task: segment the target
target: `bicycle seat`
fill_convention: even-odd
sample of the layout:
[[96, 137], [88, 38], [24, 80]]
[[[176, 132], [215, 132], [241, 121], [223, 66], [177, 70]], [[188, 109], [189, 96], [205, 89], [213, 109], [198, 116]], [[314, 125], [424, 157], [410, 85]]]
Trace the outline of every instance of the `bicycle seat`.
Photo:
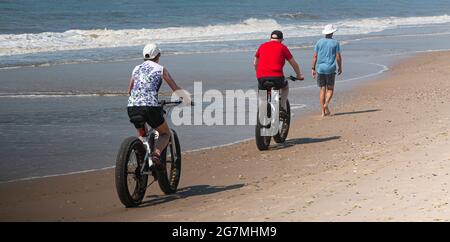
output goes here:
[[140, 115], [135, 115], [130, 117], [130, 122], [135, 123], [145, 122], [145, 120], [144, 116]]
[[134, 124], [136, 128], [143, 128], [146, 121], [145, 122], [145, 117], [141, 115], [135, 115], [130, 117], [130, 122]]
[[276, 89], [280, 89], [279, 88], [275, 82], [270, 81], [267, 81], [263, 82], [262, 86], [266, 89], [268, 90], [273, 89], [278, 90]]

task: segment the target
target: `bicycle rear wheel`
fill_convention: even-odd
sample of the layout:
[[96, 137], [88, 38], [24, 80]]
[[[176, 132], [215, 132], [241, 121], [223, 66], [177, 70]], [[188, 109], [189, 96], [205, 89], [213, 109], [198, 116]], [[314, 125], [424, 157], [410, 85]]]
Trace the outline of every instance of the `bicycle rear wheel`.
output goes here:
[[[289, 100], [287, 100], [286, 103], [286, 109], [284, 113], [280, 112], [279, 123], [280, 124], [278, 133], [273, 137], [276, 143], [284, 143], [288, 135], [289, 130], [290, 126], [290, 121], [291, 113]], [[281, 104], [280, 106], [280, 111], [281, 109]]]
[[267, 150], [269, 147], [271, 139], [271, 136], [262, 136], [261, 131], [261, 130], [263, 127], [259, 120], [259, 111], [257, 115], [257, 123], [255, 129], [255, 138], [257, 147], [260, 151]]
[[143, 167], [148, 166], [144, 159], [146, 150], [141, 140], [135, 137], [129, 137], [123, 141], [117, 156], [115, 172], [115, 182], [116, 188], [120, 201], [127, 207], [136, 207], [141, 203], [145, 195], [149, 175], [141, 173]]
[[181, 150], [179, 140], [176, 132], [172, 129], [173, 135], [173, 141], [172, 136], [167, 146], [161, 153], [161, 162], [165, 165], [165, 169], [162, 171], [157, 171], [158, 183], [162, 191], [166, 194], [171, 194], [176, 192], [180, 180], [181, 172]]

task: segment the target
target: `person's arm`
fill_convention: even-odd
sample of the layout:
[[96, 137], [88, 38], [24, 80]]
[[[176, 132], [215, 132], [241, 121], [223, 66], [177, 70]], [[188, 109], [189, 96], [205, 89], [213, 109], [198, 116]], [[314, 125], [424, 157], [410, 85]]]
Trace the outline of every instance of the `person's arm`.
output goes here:
[[339, 76], [342, 72], [342, 57], [340, 53], [337, 53], [336, 55], [336, 59], [338, 66], [338, 74]]
[[259, 58], [255, 57], [253, 63], [255, 70], [257, 70], [258, 62], [259, 62]]
[[316, 70], [317, 58], [317, 54], [315, 51], [313, 56], [312, 63], [312, 76], [314, 80], [316, 77]]
[[130, 79], [130, 80], [127, 93], [129, 97], [131, 94], [131, 89], [132, 91], [134, 84], [134, 80], [132, 76]]
[[163, 78], [169, 86], [175, 93], [178, 97], [182, 98], [184, 104], [188, 105], [192, 104], [191, 103], [191, 101], [189, 93], [177, 85], [173, 79], [169, 72], [165, 67], [163, 70]]
[[299, 80], [303, 80], [304, 78], [300, 70], [300, 68], [298, 64], [293, 57], [288, 60], [288, 61], [290, 65], [291, 65], [294, 70], [296, 74], [296, 79]]
[[173, 91], [179, 90], [181, 89], [175, 82], [169, 72], [165, 67], [163, 70], [163, 78], [169, 86]]
[[260, 56], [260, 48], [258, 48], [255, 54], [253, 63], [255, 70], [256, 72], [257, 70], [257, 68]]

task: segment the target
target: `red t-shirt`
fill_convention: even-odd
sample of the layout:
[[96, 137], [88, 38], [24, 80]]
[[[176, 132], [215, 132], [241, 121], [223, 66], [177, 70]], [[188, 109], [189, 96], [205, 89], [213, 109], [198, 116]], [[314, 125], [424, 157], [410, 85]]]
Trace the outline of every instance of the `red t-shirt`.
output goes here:
[[289, 60], [293, 57], [289, 50], [286, 46], [281, 43], [277, 41], [270, 41], [261, 45], [258, 49], [255, 55], [256, 58], [259, 58], [256, 73], [257, 78], [266, 77], [280, 77], [284, 76], [283, 69], [285, 62], [285, 60]]

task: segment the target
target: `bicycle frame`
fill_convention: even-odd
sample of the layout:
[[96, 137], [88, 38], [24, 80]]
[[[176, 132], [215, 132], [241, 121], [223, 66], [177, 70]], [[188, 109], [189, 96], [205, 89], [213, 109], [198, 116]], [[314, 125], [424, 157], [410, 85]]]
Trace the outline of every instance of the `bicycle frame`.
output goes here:
[[[259, 112], [258, 118], [263, 127], [262, 128], [263, 136], [271, 136], [275, 135], [278, 131], [278, 125], [280, 120], [279, 117], [279, 111], [280, 105], [279, 105], [281, 90], [271, 88], [266, 91], [266, 100], [264, 100], [265, 104], [265, 109], [263, 112]], [[263, 104], [258, 107], [263, 108]]]
[[[279, 113], [280, 115], [282, 89], [280, 88], [270, 87], [272, 88], [267, 89], [266, 92], [267, 103], [266, 114], [263, 118], [259, 120], [263, 126], [264, 132], [263, 130], [264, 136], [272, 136], [276, 134], [280, 130], [278, 130], [281, 126]], [[287, 81], [295, 81], [297, 80], [294, 76], [289, 77], [284, 79]], [[275, 103], [273, 102], [275, 99]]]
[[[148, 158], [152, 153], [154, 151], [155, 141], [159, 138], [159, 134], [157, 130], [152, 128], [146, 123], [143, 125], [145, 125], [147, 132], [142, 141], [145, 147], [147, 152], [146, 153], [144, 159], [148, 161], [148, 165], [150, 168], [153, 164], [153, 160]], [[164, 117], [166, 117], [167, 112], [164, 108], [167, 105], [171, 105], [171, 108], [172, 107], [181, 103], [181, 101], [170, 102], [162, 101], [160, 103], [163, 108], [163, 112]], [[174, 141], [174, 135], [171, 128], [169, 126], [170, 140]], [[170, 142], [171, 148], [172, 150], [176, 150], [175, 144], [174, 142]], [[141, 167], [141, 172], [144, 172], [145, 166]], [[153, 145], [150, 144], [150, 142], [153, 142]], [[177, 158], [179, 157], [175, 157], [173, 158]], [[154, 140], [149, 140], [152, 139]]]

